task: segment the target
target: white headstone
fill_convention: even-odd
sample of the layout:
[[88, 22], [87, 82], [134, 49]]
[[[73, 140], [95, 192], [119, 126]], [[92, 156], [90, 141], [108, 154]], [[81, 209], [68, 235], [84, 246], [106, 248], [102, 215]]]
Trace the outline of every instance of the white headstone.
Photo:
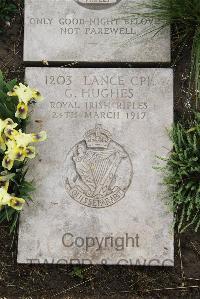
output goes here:
[[53, 62], [66, 62], [70, 61], [91, 62], [170, 62], [170, 32], [169, 28], [157, 31], [160, 26], [154, 19], [135, 15], [130, 16], [131, 11], [134, 14], [139, 1], [140, 4], [144, 0], [99, 0], [95, 1], [77, 0], [25, 0], [25, 27], [24, 50], [24, 60], [31, 62], [47, 60]]
[[156, 155], [161, 156], [166, 155], [170, 150], [171, 146], [166, 130], [173, 122], [173, 69], [159, 68], [127, 69], [120, 68], [102, 69], [26, 68], [26, 81], [33, 87], [37, 87], [46, 99], [37, 105], [32, 117], [31, 131], [47, 130], [48, 140], [39, 146], [39, 154], [31, 165], [30, 178], [34, 179], [37, 187], [32, 204], [26, 206], [20, 220], [18, 263], [69, 263], [165, 265], [173, 265], [173, 240], [172, 217], [163, 199], [160, 173], [154, 169], [156, 162]]

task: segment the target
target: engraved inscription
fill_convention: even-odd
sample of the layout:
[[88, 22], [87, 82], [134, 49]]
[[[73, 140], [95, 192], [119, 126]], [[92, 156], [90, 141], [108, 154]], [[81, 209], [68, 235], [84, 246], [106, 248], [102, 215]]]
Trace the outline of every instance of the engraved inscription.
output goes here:
[[51, 118], [58, 121], [61, 119], [97, 120], [95, 121], [100, 122], [107, 119], [116, 121], [123, 120], [139, 122], [143, 122], [148, 121], [149, 115], [153, 108], [150, 102], [148, 102], [141, 97], [136, 96], [137, 92], [135, 92], [141, 88], [150, 89], [154, 84], [154, 77], [149, 75], [139, 76], [132, 76], [118, 75], [114, 74], [109, 76], [105, 75], [94, 75], [82, 76], [80, 79], [80, 88], [74, 87], [75, 79], [69, 75], [64, 76], [59, 73], [56, 77], [53, 73], [45, 77], [45, 85], [58, 88], [62, 86], [62, 91], [58, 99], [53, 98], [49, 103], [49, 112]]

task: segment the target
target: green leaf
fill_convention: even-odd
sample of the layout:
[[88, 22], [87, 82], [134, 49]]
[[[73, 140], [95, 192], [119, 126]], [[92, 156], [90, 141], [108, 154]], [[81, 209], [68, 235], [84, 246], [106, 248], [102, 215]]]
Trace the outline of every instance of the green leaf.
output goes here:
[[6, 88], [7, 86], [8, 91], [12, 91], [14, 87], [17, 83], [17, 80], [15, 79], [13, 80], [12, 80], [6, 83]]
[[[199, 132], [200, 124], [200, 119], [199, 114], [194, 113], [194, 117], [184, 123], [177, 123], [169, 133], [171, 139], [173, 143], [173, 149], [166, 160], [162, 158], [162, 167], [157, 167], [157, 169], [163, 173], [163, 183], [166, 187], [167, 191], [166, 199], [167, 196], [169, 206], [173, 207], [173, 211], [176, 218], [175, 222], [180, 232], [182, 232], [193, 226], [196, 231], [200, 228], [200, 162], [200, 136]], [[197, 129], [194, 130], [194, 124]]]
[[84, 278], [83, 271], [80, 267], [74, 267], [73, 271], [70, 272], [70, 275], [73, 276], [83, 279]]

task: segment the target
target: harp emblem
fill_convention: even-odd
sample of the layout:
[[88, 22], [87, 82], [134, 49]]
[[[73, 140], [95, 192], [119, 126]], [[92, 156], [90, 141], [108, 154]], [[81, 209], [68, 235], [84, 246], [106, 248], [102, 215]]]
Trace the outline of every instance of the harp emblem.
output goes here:
[[132, 165], [128, 153], [117, 143], [112, 140], [112, 136], [110, 132], [102, 128], [101, 124], [96, 126], [94, 129], [89, 130], [84, 136], [83, 140], [76, 144], [67, 156], [67, 164], [72, 166], [67, 170], [66, 188], [71, 197], [80, 203], [87, 206], [99, 208], [106, 207], [114, 204], [125, 196], [125, 194], [131, 182], [132, 176]]

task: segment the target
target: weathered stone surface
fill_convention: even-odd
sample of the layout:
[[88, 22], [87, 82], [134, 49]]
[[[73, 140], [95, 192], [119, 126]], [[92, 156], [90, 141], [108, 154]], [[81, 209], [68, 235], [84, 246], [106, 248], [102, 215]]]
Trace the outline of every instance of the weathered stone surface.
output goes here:
[[171, 146], [166, 130], [173, 122], [173, 76], [172, 69], [159, 68], [149, 69], [76, 69], [52, 68], [27, 68], [26, 73], [27, 82], [33, 87], [37, 87], [45, 97], [45, 101], [37, 105], [33, 114], [31, 130], [47, 130], [49, 140], [39, 146], [39, 154], [31, 166], [30, 177], [34, 178], [37, 188], [34, 198], [34, 203], [27, 206], [22, 214], [20, 222], [18, 263], [71, 263], [76, 262], [85, 263], [173, 265], [173, 243], [172, 216], [165, 205], [163, 198], [160, 173], [153, 168], [156, 162], [156, 155], [166, 155]]
[[[25, 0], [25, 28], [24, 51], [24, 61], [40, 61], [45, 60], [55, 62], [79, 61], [82, 62], [166, 62], [170, 61], [170, 32], [169, 28], [160, 31], [157, 35], [153, 29], [160, 27], [153, 19], [136, 16], [130, 17], [130, 13], [124, 12], [128, 8], [132, 7], [130, 12], [135, 12], [136, 7], [134, 3], [142, 2], [142, 0], [109, 0], [101, 3], [85, 4], [86, 0]], [[99, 0], [91, 2], [101, 2]]]

